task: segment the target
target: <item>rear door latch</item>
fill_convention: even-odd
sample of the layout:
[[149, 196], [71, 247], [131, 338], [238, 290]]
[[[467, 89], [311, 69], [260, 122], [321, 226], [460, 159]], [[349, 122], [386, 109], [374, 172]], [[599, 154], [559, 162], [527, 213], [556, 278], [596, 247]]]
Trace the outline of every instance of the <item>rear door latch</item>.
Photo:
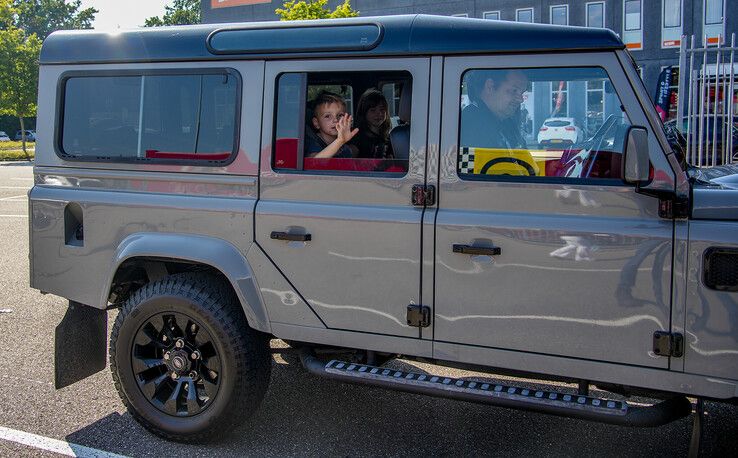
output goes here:
[[408, 326], [415, 327], [428, 327], [430, 324], [430, 307], [426, 306], [412, 304], [407, 306], [407, 322]]
[[684, 339], [682, 334], [678, 333], [671, 333], [663, 331], [655, 331], [653, 337], [653, 353], [659, 356], [663, 356], [682, 357], [684, 349]]

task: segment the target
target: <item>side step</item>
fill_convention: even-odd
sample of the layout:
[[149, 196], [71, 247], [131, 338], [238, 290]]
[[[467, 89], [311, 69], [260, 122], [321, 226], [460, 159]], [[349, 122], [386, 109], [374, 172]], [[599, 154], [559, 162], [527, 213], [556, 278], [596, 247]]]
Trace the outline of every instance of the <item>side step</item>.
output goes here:
[[650, 406], [632, 406], [622, 401], [610, 400], [588, 396], [566, 394], [545, 390], [492, 383], [486, 383], [433, 375], [421, 374], [334, 360], [327, 362], [319, 360], [307, 350], [302, 350], [301, 359], [306, 369], [316, 375], [345, 382], [370, 385], [413, 393], [488, 404], [503, 407], [533, 411], [618, 425], [648, 427], [659, 426], [689, 415], [692, 409], [691, 403], [683, 396], [671, 398]]

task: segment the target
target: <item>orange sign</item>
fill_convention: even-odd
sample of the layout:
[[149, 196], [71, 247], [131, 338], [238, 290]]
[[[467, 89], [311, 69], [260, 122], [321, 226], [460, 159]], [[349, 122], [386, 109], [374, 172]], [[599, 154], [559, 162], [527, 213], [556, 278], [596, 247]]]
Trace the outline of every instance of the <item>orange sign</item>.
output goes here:
[[249, 5], [267, 3], [271, 3], [271, 0], [211, 0], [211, 8], [223, 8], [244, 5]]

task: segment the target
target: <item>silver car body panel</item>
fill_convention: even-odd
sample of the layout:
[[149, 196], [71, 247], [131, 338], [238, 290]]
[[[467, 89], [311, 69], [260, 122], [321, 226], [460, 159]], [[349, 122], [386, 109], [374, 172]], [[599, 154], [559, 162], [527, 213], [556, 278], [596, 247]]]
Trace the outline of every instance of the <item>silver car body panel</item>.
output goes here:
[[[409, 171], [404, 177], [380, 177], [368, 175], [321, 174], [272, 170], [271, 163], [272, 124], [264, 122], [259, 201], [256, 211], [256, 242], [307, 302], [328, 328], [418, 338], [421, 331], [406, 324], [406, 309], [409, 304], [419, 303], [419, 281], [421, 273], [421, 246], [419, 241], [423, 209], [411, 205], [411, 188], [425, 181], [426, 123], [428, 115], [429, 59], [422, 58], [380, 59], [309, 61], [271, 61], [266, 64], [264, 100], [275, 100], [275, 88], [279, 74], [291, 72], [408, 71], [413, 77], [412, 94]], [[272, 230], [312, 234], [310, 242], [286, 242], [269, 238]], [[274, 119], [273, 107], [266, 104], [263, 119]]]
[[[550, 55], [543, 64], [540, 56], [478, 57], [447, 58], [445, 66], [439, 204], [436, 226], [435, 326], [434, 337], [437, 341], [668, 369], [669, 360], [652, 354], [652, 332], [670, 330], [673, 222], [658, 217], [658, 199], [636, 193], [633, 187], [621, 183], [607, 186], [459, 180], [456, 170], [460, 82], [465, 70], [477, 68], [517, 68], [549, 66], [586, 66], [595, 61], [606, 70], [632, 124], [648, 126], [648, 122], [615, 55], [578, 54], [562, 56]], [[648, 141], [658, 189], [674, 189], [674, 175], [655, 136], [651, 134]], [[453, 253], [450, 247], [456, 243], [502, 247], [501, 256], [472, 256]]]
[[696, 220], [738, 220], [738, 189], [732, 189], [714, 186], [710, 187], [700, 185], [696, 185], [693, 190], [692, 197], [692, 218]]
[[687, 311], [685, 329], [685, 372], [715, 377], [737, 378], [738, 370], [738, 292], [720, 291], [706, 287], [703, 280], [705, 253], [709, 247], [731, 248], [738, 251], [738, 221], [689, 221], [689, 251], [687, 285]]

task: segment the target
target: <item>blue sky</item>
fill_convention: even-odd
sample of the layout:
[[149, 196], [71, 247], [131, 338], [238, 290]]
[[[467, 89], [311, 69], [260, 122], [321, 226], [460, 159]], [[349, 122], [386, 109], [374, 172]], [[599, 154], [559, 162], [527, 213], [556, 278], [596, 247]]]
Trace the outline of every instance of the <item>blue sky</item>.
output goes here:
[[147, 18], [153, 16], [162, 16], [165, 11], [165, 5], [174, 3], [172, 0], [81, 0], [81, 9], [89, 7], [95, 7], [99, 12], [93, 25], [94, 28], [107, 30], [121, 28], [132, 28], [142, 26]]

